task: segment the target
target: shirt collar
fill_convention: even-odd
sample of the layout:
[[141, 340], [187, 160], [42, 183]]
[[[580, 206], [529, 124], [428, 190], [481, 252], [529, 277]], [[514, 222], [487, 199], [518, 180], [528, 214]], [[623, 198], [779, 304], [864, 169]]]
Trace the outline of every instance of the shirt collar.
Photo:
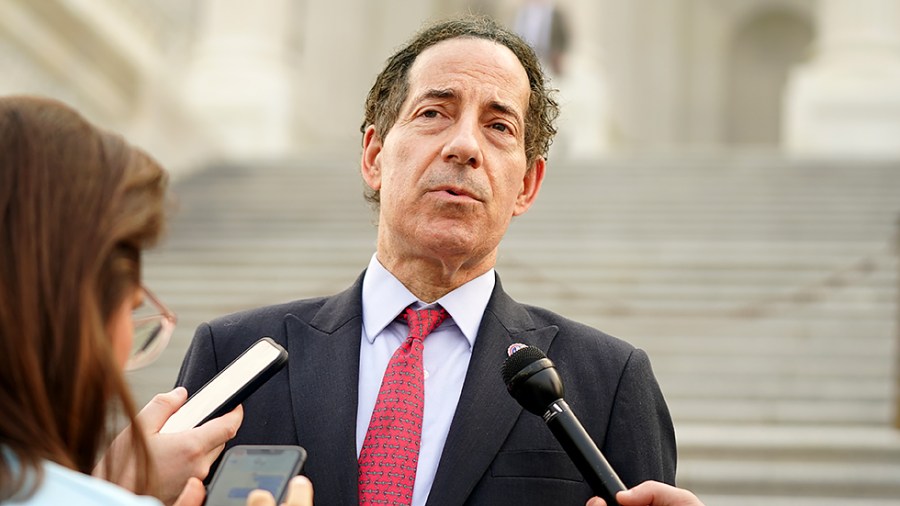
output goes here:
[[[404, 285], [377, 260], [377, 256], [373, 254], [364, 277], [362, 291], [363, 325], [366, 339], [371, 343], [406, 307], [414, 304], [418, 306], [426, 304], [417, 299]], [[474, 344], [481, 321], [495, 284], [494, 268], [486, 272], [440, 298], [436, 303], [441, 305], [448, 313], [468, 341], [471, 348]]]

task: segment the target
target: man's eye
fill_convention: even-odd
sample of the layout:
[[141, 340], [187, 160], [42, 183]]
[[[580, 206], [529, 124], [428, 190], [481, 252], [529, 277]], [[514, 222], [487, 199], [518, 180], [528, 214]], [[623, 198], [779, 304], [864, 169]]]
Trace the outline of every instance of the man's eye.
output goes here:
[[492, 128], [501, 132], [507, 132], [509, 131], [509, 127], [505, 124], [501, 123], [495, 123], [491, 125]]
[[427, 110], [422, 113], [422, 117], [423, 116], [427, 118], [435, 118], [438, 116], [438, 112], [435, 110]]

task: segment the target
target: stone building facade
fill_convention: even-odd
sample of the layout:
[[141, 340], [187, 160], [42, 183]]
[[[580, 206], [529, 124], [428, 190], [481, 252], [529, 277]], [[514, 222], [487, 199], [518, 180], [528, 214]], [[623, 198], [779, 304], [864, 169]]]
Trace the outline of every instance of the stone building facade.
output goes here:
[[[0, 93], [36, 93], [58, 97], [76, 106], [97, 121], [126, 134], [178, 171], [219, 159], [325, 155], [357, 149], [363, 97], [387, 55], [424, 22], [466, 12], [484, 12], [512, 26], [521, 0], [169, 0], [1, 0], [0, 5]], [[561, 72], [554, 78], [564, 107], [560, 137], [553, 155], [583, 158], [626, 155], [758, 152], [805, 156], [882, 158], [900, 156], [900, 2], [883, 0], [556, 0], [570, 37]]]

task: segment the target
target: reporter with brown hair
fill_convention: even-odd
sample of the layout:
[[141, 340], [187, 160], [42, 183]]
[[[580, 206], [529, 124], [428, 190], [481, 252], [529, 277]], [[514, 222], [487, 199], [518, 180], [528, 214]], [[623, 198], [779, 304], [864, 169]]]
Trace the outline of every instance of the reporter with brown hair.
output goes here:
[[[227, 441], [234, 436], [243, 418], [241, 407], [198, 428], [173, 435], [158, 435], [159, 427], [187, 400], [184, 388], [157, 396], [137, 414], [122, 369], [148, 364], [166, 346], [175, 317], [141, 282], [141, 251], [158, 241], [165, 222], [166, 173], [154, 160], [119, 137], [96, 128], [70, 108], [57, 101], [32, 97], [0, 97], [0, 414], [0, 504], [156, 505], [157, 499], [132, 494], [152, 494], [166, 502], [184, 506], [201, 504], [205, 494], [201, 481]], [[111, 442], [116, 419], [130, 423], [97, 466], [98, 458]], [[134, 321], [132, 311], [143, 305], [154, 307], [154, 315]], [[106, 481], [90, 476], [92, 470]]]

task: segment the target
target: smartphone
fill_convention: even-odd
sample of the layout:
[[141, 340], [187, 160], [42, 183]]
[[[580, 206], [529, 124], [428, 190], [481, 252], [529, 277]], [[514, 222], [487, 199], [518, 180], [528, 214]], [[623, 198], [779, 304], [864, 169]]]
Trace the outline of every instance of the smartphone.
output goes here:
[[272, 493], [276, 500], [276, 504], [281, 504], [284, 498], [289, 480], [300, 473], [306, 458], [306, 450], [300, 446], [284, 445], [237, 445], [227, 451], [207, 490], [205, 506], [245, 506], [247, 497], [253, 489], [263, 489]]
[[187, 430], [202, 424], [211, 419], [222, 415], [232, 410], [276, 373], [284, 367], [288, 359], [287, 351], [268, 337], [263, 337], [246, 350], [189, 398], [182, 407], [171, 416], [159, 431], [161, 433], [172, 433]]

